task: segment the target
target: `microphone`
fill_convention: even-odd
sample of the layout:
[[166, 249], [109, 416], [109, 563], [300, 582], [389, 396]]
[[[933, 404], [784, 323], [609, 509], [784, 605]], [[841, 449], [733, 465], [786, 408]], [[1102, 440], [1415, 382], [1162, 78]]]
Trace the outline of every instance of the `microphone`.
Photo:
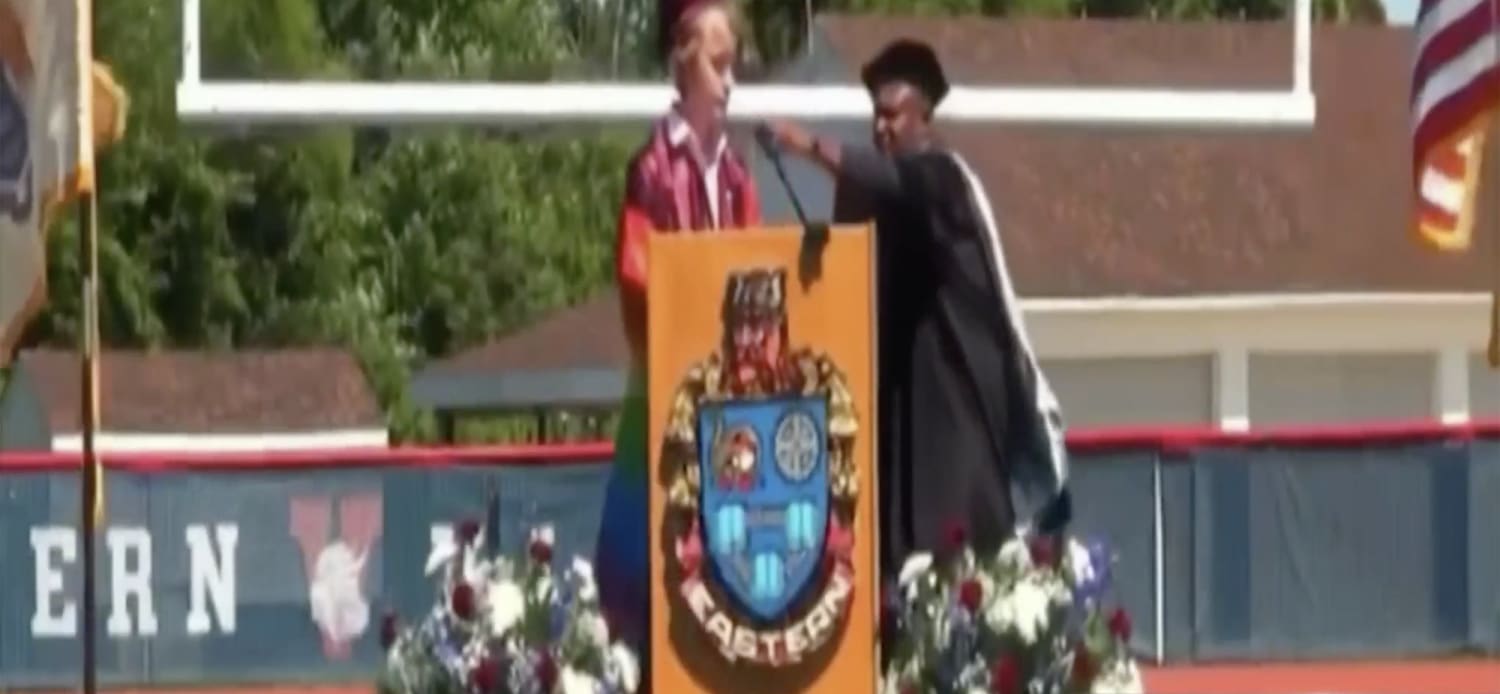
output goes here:
[[799, 197], [790, 182], [781, 158], [781, 153], [775, 142], [775, 135], [766, 124], [757, 125], [754, 133], [757, 144], [771, 163], [793, 207], [795, 213], [804, 230], [802, 246], [799, 261], [799, 279], [805, 288], [821, 277], [823, 251], [829, 240], [829, 225], [825, 222], [809, 222]]
[[781, 158], [781, 153], [776, 144], [774, 134], [767, 125], [761, 124], [755, 128], [755, 139], [759, 147], [771, 163], [792, 205], [797, 218], [804, 228], [810, 227], [807, 217], [799, 197], [790, 182]]

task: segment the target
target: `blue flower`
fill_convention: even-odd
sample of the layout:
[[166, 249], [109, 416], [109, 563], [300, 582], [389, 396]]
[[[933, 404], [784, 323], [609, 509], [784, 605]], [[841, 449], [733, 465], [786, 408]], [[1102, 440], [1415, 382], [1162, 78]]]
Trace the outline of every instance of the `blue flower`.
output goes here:
[[1096, 602], [1108, 592], [1112, 583], [1112, 570], [1113, 556], [1108, 547], [1107, 543], [1100, 539], [1094, 538], [1084, 543], [1084, 556], [1075, 559], [1075, 564], [1087, 562], [1087, 569], [1080, 572], [1075, 587], [1075, 597], [1081, 601]]

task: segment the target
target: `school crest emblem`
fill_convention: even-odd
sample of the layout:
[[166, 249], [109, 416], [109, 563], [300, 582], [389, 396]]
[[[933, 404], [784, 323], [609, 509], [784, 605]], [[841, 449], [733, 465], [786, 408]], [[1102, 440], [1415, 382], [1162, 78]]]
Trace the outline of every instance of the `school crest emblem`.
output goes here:
[[677, 591], [695, 618], [726, 658], [776, 666], [794, 664], [824, 646], [845, 620], [854, 587], [852, 518], [859, 491], [852, 456], [858, 422], [843, 375], [827, 355], [791, 346], [785, 304], [786, 271], [778, 268], [735, 273], [727, 282], [721, 317], [725, 329], [720, 348], [688, 371], [673, 400], [662, 452], [672, 477], [668, 520], [675, 532]]

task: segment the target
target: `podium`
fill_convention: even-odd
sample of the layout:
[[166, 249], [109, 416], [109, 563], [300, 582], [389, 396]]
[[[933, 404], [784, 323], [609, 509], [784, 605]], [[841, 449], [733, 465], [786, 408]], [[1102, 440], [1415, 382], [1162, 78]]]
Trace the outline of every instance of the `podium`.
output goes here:
[[869, 227], [833, 227], [821, 248], [808, 248], [800, 228], [774, 228], [706, 234], [655, 234], [650, 240], [648, 353], [651, 466], [651, 692], [874, 692], [877, 686], [878, 544], [876, 535], [874, 237]]

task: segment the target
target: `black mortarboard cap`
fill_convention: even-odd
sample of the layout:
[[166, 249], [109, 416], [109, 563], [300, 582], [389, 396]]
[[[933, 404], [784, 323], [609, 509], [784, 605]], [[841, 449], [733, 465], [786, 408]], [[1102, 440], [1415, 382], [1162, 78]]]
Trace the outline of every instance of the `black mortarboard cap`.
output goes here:
[[861, 78], [868, 91], [873, 95], [880, 87], [894, 81], [906, 82], [921, 91], [935, 108], [948, 95], [949, 85], [934, 51], [927, 44], [911, 39], [900, 39], [889, 44], [861, 70]]

